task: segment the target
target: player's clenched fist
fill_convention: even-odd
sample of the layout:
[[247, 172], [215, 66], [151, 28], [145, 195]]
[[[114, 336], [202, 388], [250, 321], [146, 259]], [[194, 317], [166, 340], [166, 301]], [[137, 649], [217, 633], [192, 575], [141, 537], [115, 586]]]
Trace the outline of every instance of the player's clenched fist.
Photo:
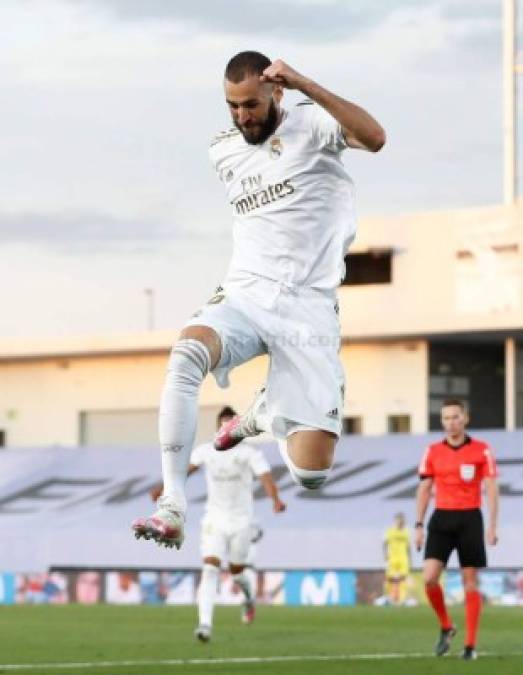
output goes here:
[[260, 77], [260, 81], [264, 82], [268, 82], [281, 85], [289, 89], [299, 89], [301, 85], [305, 82], [306, 78], [288, 65], [280, 59], [276, 59], [270, 66], [265, 69]]
[[496, 529], [492, 527], [488, 527], [486, 533], [486, 538], [488, 545], [493, 546], [495, 546], [498, 542], [498, 537], [496, 531]]
[[285, 511], [286, 509], [286, 504], [279, 499], [280, 498], [276, 498], [273, 502], [273, 509], [274, 513], [280, 513]]

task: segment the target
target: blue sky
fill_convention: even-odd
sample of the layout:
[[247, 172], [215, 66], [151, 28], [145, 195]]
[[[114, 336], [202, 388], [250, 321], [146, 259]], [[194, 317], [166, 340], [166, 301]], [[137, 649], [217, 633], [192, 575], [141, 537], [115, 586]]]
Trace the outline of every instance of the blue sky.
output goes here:
[[176, 330], [209, 294], [224, 274], [230, 250], [230, 217], [220, 186], [208, 165], [207, 148], [209, 137], [230, 124], [221, 89], [222, 68], [230, 56], [241, 49], [253, 48], [283, 59], [333, 91], [366, 107], [387, 128], [388, 144], [378, 156], [350, 150], [344, 159], [357, 185], [358, 209], [363, 216], [498, 203], [501, 199], [502, 138], [501, 79], [501, 0], [277, 0], [259, 1], [193, 0], [189, 3], [164, 0], [2, 0], [0, 13], [3, 36], [0, 48], [0, 121], [4, 132], [0, 150], [0, 336], [25, 338], [142, 330], [146, 324], [145, 286], [156, 289], [156, 327]]

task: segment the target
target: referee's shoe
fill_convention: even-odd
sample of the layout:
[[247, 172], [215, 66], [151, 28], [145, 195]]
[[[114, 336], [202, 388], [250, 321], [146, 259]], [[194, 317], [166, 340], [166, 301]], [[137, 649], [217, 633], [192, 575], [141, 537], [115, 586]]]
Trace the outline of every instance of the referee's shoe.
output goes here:
[[477, 652], [473, 646], [465, 646], [462, 653], [461, 658], [464, 660], [474, 660], [478, 658]]
[[450, 628], [446, 629], [441, 629], [439, 639], [435, 646], [434, 652], [436, 656], [443, 656], [449, 651], [452, 638], [457, 634], [457, 630], [455, 626], [451, 626]]

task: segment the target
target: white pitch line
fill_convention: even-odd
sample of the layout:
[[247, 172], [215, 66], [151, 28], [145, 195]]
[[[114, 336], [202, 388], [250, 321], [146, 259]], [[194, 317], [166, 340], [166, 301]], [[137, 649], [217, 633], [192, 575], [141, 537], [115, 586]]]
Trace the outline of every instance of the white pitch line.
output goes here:
[[[109, 661], [81, 662], [6, 664], [0, 664], [0, 671], [55, 669], [84, 669], [107, 668], [168, 666], [215, 665], [253, 664], [264, 663], [351, 661], [369, 661], [415, 659], [435, 658], [433, 653], [386, 653], [364, 654], [318, 655], [299, 655], [256, 657], [228, 657], [181, 659]], [[523, 652], [510, 652], [506, 653], [480, 652], [481, 656], [494, 658], [500, 657], [523, 656]]]

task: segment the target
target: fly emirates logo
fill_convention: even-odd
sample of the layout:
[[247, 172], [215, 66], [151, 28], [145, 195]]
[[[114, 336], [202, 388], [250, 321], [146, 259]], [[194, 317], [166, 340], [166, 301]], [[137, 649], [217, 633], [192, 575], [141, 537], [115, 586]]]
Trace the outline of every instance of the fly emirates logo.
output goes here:
[[263, 207], [269, 204], [276, 202], [289, 196], [296, 191], [290, 179], [286, 179], [281, 182], [264, 185], [261, 173], [256, 176], [250, 176], [241, 180], [243, 191], [242, 195], [231, 202], [234, 206], [237, 214], [242, 215]]

